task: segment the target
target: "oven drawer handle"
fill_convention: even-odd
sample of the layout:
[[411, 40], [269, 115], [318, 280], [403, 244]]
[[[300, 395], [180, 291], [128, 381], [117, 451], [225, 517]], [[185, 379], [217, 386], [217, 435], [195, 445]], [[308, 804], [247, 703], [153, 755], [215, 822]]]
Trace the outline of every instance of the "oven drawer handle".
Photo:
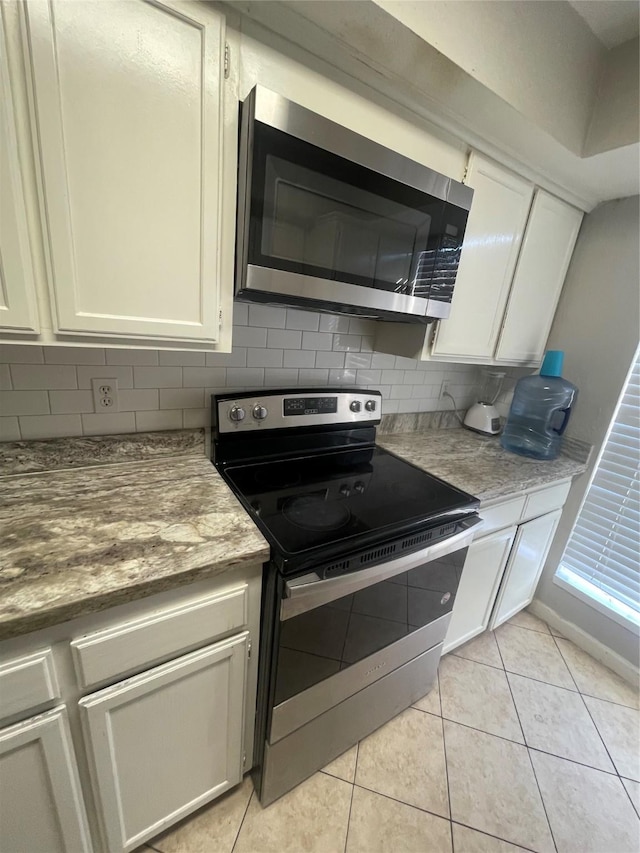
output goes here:
[[395, 576], [470, 545], [478, 528], [483, 522], [482, 518], [476, 517], [462, 521], [465, 529], [447, 539], [421, 550], [378, 565], [333, 578], [321, 579], [317, 573], [312, 572], [286, 582], [285, 587], [285, 597], [281, 604], [281, 619], [285, 620], [334, 600]]

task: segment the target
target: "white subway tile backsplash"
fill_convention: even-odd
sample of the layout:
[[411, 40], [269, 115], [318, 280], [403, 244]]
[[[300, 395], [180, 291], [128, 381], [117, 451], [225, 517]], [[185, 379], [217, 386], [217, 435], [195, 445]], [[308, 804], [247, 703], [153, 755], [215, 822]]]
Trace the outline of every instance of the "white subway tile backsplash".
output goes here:
[[78, 388], [83, 389], [88, 389], [92, 388], [91, 381], [94, 378], [117, 378], [119, 390], [133, 387], [133, 368], [130, 366], [97, 365], [95, 366], [81, 366], [77, 367], [78, 382]]
[[249, 325], [254, 326], [270, 328], [285, 328], [286, 318], [286, 309], [280, 307], [255, 304], [249, 304]]
[[319, 320], [319, 330], [322, 332], [349, 333], [349, 317], [329, 314], [321, 314]]
[[227, 373], [229, 369], [221, 367], [186, 367], [182, 369], [183, 378], [181, 382], [175, 382], [174, 387], [182, 385], [186, 388], [221, 387], [225, 386], [227, 379]]
[[23, 364], [15, 364], [10, 367], [13, 389], [18, 390], [61, 389], [76, 389], [78, 386], [77, 382], [76, 367], [69, 365]]
[[50, 405], [51, 414], [77, 414], [94, 412], [94, 403], [92, 391], [86, 390], [56, 390], [48, 392]]
[[0, 441], [18, 441], [21, 437], [18, 419], [17, 417], [0, 417]]
[[382, 413], [385, 414], [398, 413], [398, 406], [400, 401], [396, 400], [387, 399], [383, 399], [382, 404]]
[[347, 352], [345, 358], [345, 368], [368, 369], [371, 365], [371, 354], [367, 353], [353, 352]]
[[208, 353], [200, 352], [172, 351], [158, 351], [159, 365], [164, 366], [205, 366], [205, 355], [209, 355]]
[[264, 377], [265, 371], [261, 368], [250, 368], [227, 368], [226, 375], [226, 385], [231, 389], [236, 389], [239, 387], [262, 387], [264, 384]]
[[247, 348], [247, 367], [282, 367], [283, 361], [283, 349], [269, 349]]
[[85, 435], [92, 435], [115, 434], [132, 433], [136, 431], [135, 416], [134, 412], [118, 412], [116, 413], [106, 413], [84, 414], [81, 416], [82, 420], [82, 430]]
[[265, 369], [264, 383], [265, 387], [293, 386], [297, 385], [299, 381], [298, 376], [298, 370], [287, 368], [284, 369], [270, 368]]
[[170, 389], [162, 389], [159, 391], [160, 409], [198, 409], [204, 407], [204, 388], [200, 387], [198, 388]]
[[[175, 366], [134, 366], [133, 370], [134, 376], [134, 386], [137, 388], [169, 388], [181, 386], [183, 383], [183, 378], [182, 374], [183, 368]], [[186, 369], [196, 370], [199, 368], [184, 368]]]
[[267, 335], [267, 328], [257, 328], [246, 326], [234, 326], [233, 331], [233, 343], [234, 347], [238, 346], [243, 347], [266, 347]]
[[0, 392], [0, 414], [4, 416], [19, 415], [33, 415], [48, 414], [50, 410], [47, 391], [6, 391]]
[[315, 352], [315, 366], [318, 368], [340, 368], [344, 367], [345, 361], [345, 353], [330, 351], [328, 352], [320, 351]]
[[176, 410], [143, 411], [135, 413], [136, 431], [147, 431], [168, 430], [181, 429], [183, 425], [183, 413], [181, 408]]
[[319, 327], [319, 323], [320, 315], [314, 312], [289, 308], [287, 308], [286, 319], [286, 329], [306, 331], [317, 331]]
[[[43, 349], [45, 363], [52, 364], [88, 365], [95, 364], [101, 365], [105, 364], [105, 350], [101, 348], [75, 347], [69, 346], [50, 346]], [[123, 363], [132, 363], [128, 361]]]
[[154, 410], [159, 408], [159, 393], [157, 389], [126, 389], [119, 392], [119, 410], [123, 412], [143, 410]]
[[77, 436], [83, 434], [81, 416], [77, 414], [61, 414], [57, 415], [22, 416], [18, 419], [22, 439], [26, 440], [43, 439], [64, 436]]
[[206, 366], [237, 367], [247, 367], [247, 347], [234, 347], [232, 353], [206, 353]]
[[[74, 347], [45, 347], [11, 344], [0, 347], [0, 441], [84, 434], [90, 435], [209, 426], [211, 393], [253, 391], [265, 387], [354, 386], [379, 390], [384, 398], [383, 412], [417, 412], [447, 408], [447, 403], [439, 398], [441, 383], [446, 377], [461, 411], [474, 401], [479, 369], [473, 365], [426, 362], [374, 351], [375, 323], [369, 319], [257, 304], [235, 303], [234, 312], [233, 349], [231, 353]], [[118, 412], [94, 413], [91, 378], [117, 378], [120, 404]]]
[[284, 355], [284, 367], [313, 368], [316, 362], [316, 352], [312, 350], [305, 350], [295, 349], [293, 350], [285, 350]]
[[299, 384], [302, 388], [307, 385], [327, 385], [329, 381], [328, 379], [329, 369], [313, 368], [303, 368], [299, 370]]
[[8, 364], [27, 364], [44, 363], [43, 347], [38, 346], [11, 344], [2, 344], [0, 347], [0, 362]]
[[333, 337], [333, 350], [340, 351], [359, 352], [361, 348], [361, 336], [349, 334], [335, 334]]
[[5, 364], [0, 364], [0, 390], [11, 390], [12, 386], [9, 365]]
[[302, 338], [302, 349], [321, 351], [330, 351], [333, 347], [333, 335], [328, 333], [304, 331]]
[[267, 337], [267, 347], [271, 348], [288, 349], [300, 349], [302, 338], [302, 332], [294, 330], [269, 329]]
[[110, 365], [154, 366], [159, 364], [159, 355], [157, 350], [129, 349], [106, 349], [106, 363]]
[[233, 309], [233, 325], [248, 325], [249, 320], [248, 317], [248, 313], [249, 305], [246, 303], [238, 302], [234, 302]]
[[392, 369], [395, 367], [395, 356], [387, 353], [375, 353], [372, 355], [371, 368]]

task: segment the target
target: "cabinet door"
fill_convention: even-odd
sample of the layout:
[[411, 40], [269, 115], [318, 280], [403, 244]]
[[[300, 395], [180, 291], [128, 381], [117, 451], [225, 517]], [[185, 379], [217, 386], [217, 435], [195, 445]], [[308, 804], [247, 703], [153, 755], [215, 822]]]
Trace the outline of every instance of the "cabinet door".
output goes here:
[[30, 248], [21, 176], [17, 141], [3, 21], [0, 14], [0, 330], [10, 332], [39, 333], [39, 325], [32, 258]]
[[12, 853], [67, 853], [91, 850], [85, 814], [65, 710], [61, 707], [0, 731], [0, 850]]
[[474, 195], [468, 220], [459, 269], [455, 284], [450, 316], [439, 323], [432, 351], [433, 356], [464, 356], [489, 359], [493, 357], [533, 193], [533, 185], [485, 158], [472, 153], [465, 182], [474, 188]]
[[529, 218], [510, 294], [505, 318], [496, 353], [496, 359], [515, 361], [541, 361], [545, 345], [583, 216], [582, 212], [541, 190], [537, 190]]
[[444, 645], [444, 653], [448, 652], [479, 634], [487, 628], [491, 613], [516, 531], [517, 527], [513, 526], [484, 537], [472, 543], [468, 551], [455, 601], [451, 620]]
[[494, 629], [528, 605], [532, 600], [563, 510], [557, 510], [519, 526], [515, 541], [496, 603], [495, 609], [490, 621], [490, 630]]
[[243, 769], [242, 739], [248, 633], [246, 632], [229, 640], [195, 652], [87, 697], [80, 702], [92, 762], [93, 779], [110, 853], [133, 850], [146, 840], [241, 781]]
[[29, 0], [26, 6], [44, 202], [49, 240], [52, 298], [57, 331], [81, 334], [214, 342], [218, 337], [220, 201], [224, 17], [201, 3], [84, 0], [79, 2]]

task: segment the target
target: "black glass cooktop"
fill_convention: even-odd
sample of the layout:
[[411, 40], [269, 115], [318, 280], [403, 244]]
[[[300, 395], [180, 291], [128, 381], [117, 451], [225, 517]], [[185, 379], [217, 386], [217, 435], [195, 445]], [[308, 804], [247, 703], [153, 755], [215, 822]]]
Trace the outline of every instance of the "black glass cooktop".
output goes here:
[[338, 546], [343, 550], [386, 536], [402, 534], [419, 526], [462, 517], [477, 509], [477, 500], [443, 481], [419, 469], [379, 447], [367, 447], [286, 460], [226, 467], [225, 475], [271, 544], [285, 557]]

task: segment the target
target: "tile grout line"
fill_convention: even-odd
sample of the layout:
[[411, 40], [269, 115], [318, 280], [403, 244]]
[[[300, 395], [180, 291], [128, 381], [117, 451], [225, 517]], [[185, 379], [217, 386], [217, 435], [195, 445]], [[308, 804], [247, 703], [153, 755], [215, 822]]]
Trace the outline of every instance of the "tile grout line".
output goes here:
[[359, 740], [356, 745], [356, 758], [354, 770], [354, 780], [351, 784], [351, 793], [348, 818], [347, 823], [347, 828], [345, 836], [344, 853], [346, 853], [347, 849], [350, 826], [354, 792], [355, 790], [355, 781], [357, 772], [357, 768], [359, 752]]
[[251, 794], [249, 798], [242, 817], [231, 848], [230, 853], [234, 853], [235, 848], [237, 843], [250, 805], [255, 795], [255, 789], [252, 789]]
[[450, 818], [417, 805], [405, 801], [373, 789], [358, 783], [354, 783], [354, 787], [357, 787], [400, 804], [419, 811], [448, 822], [451, 822]]
[[[449, 816], [449, 829], [451, 841], [452, 853], [455, 853], [455, 848], [453, 836], [452, 815], [451, 794], [450, 790], [446, 744], [446, 738], [444, 728], [444, 718], [441, 717], [442, 736], [445, 767], [445, 774], [447, 789], [447, 793]], [[442, 712], [441, 696], [439, 693], [440, 706]], [[438, 688], [439, 686], [439, 672], [438, 674]]]
[[461, 826], [489, 837], [503, 842], [510, 845], [514, 845], [524, 850], [530, 851], [530, 853], [539, 853], [532, 848], [527, 847], [521, 844], [516, 844], [514, 842], [493, 834], [456, 820], [452, 820], [451, 823]]
[[[505, 669], [505, 676], [521, 730], [525, 741], [525, 747], [541, 802], [547, 823], [554, 846], [557, 853], [558, 848], [551, 825], [542, 793], [533, 762], [530, 749], [526, 743], [526, 739], [518, 710], [509, 680]], [[504, 666], [504, 661], [497, 637], [496, 638], [496, 643], [500, 657]]]

